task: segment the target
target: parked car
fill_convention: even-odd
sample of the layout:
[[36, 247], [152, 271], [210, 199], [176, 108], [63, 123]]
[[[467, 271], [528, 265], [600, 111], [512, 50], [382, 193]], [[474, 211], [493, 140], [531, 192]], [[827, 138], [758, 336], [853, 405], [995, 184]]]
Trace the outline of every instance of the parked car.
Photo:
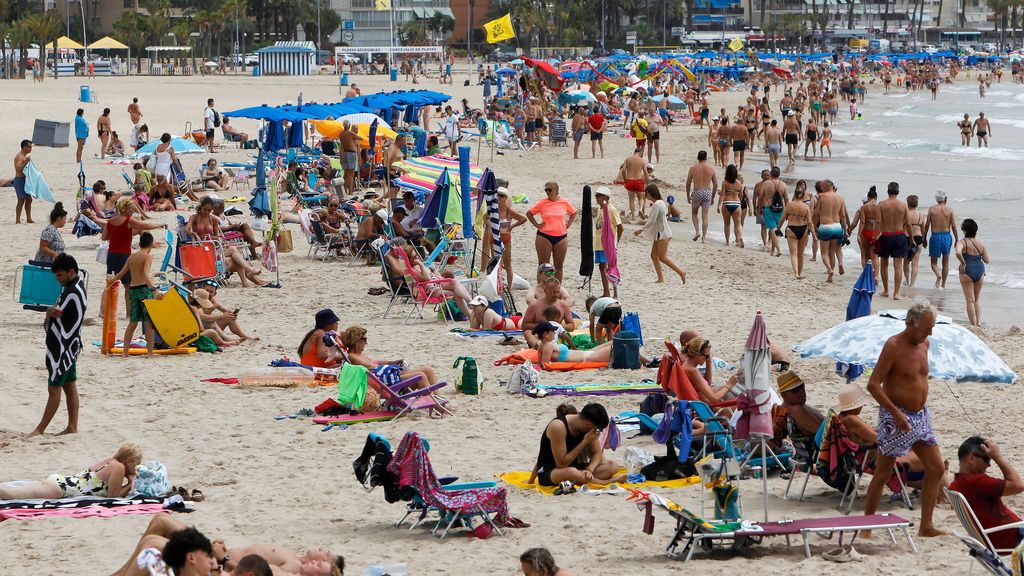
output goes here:
[[485, 58], [485, 62], [492, 62], [496, 63], [509, 61], [514, 59], [518, 56], [512, 52], [505, 52], [499, 49], [488, 54]]
[[342, 53], [337, 56], [337, 61], [347, 65], [358, 64], [362, 63], [362, 58], [356, 55], [348, 53]]

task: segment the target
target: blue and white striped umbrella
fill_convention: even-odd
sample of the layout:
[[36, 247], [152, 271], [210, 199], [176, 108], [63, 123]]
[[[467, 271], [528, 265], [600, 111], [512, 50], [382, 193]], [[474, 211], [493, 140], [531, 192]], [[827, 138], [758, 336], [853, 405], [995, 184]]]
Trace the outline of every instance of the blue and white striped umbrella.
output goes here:
[[[929, 339], [929, 375], [936, 378], [955, 380], [959, 382], [970, 381], [1010, 384], [1017, 379], [1016, 374], [994, 352], [969, 330], [953, 323], [949, 317], [939, 316]], [[886, 310], [874, 315], [857, 318], [831, 328], [793, 347], [803, 357], [829, 357], [841, 362], [874, 368], [884, 343], [888, 338], [902, 331], [905, 326], [906, 310]]]

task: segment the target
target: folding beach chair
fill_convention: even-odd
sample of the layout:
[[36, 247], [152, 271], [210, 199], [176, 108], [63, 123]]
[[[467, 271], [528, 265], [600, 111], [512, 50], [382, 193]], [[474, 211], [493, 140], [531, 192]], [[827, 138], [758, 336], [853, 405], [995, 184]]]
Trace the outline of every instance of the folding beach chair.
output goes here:
[[[1024, 521], [988, 528], [984, 528], [978, 519], [966, 497], [961, 493], [944, 487], [944, 492], [964, 531], [964, 535], [954, 533], [966, 543], [965, 537], [974, 541], [983, 547], [987, 553], [998, 558], [1010, 557], [1015, 551], [1011, 548], [996, 548], [990, 539], [990, 534], [1004, 530], [1024, 529]], [[984, 561], [975, 554], [973, 549], [970, 554], [980, 563], [991, 571]], [[1004, 573], [994, 572], [1001, 575]]]
[[377, 392], [385, 409], [397, 412], [396, 418], [400, 417], [418, 410], [427, 410], [429, 416], [441, 418], [446, 415], [455, 415], [445, 407], [450, 401], [433, 393], [447, 386], [448, 382], [438, 382], [420, 389], [409, 389], [414, 385], [421, 381], [423, 377], [418, 375], [390, 385], [383, 382], [372, 372], [367, 372], [368, 385]]
[[565, 120], [562, 118], [555, 118], [550, 121], [550, 141], [553, 146], [567, 146], [567, 129]]
[[[30, 261], [16, 269], [13, 286], [15, 295], [15, 301], [22, 305], [23, 309], [35, 311], [45, 311], [57, 302], [64, 288], [53, 274], [51, 264], [34, 261]], [[84, 268], [81, 272], [86, 288], [88, 288], [88, 273]]]
[[[448, 299], [442, 284], [452, 280], [439, 280], [419, 281], [411, 273], [407, 272], [403, 274], [405, 284], [410, 292], [412, 306], [404, 321], [407, 325], [423, 318], [424, 311], [430, 305], [434, 311], [440, 310], [444, 323], [454, 322], [454, 315], [448, 305]], [[404, 260], [408, 271], [412, 266], [407, 256], [403, 251], [401, 255]]]
[[390, 293], [390, 299], [382, 317], [386, 320], [395, 303], [399, 301], [408, 302], [412, 297], [411, 293], [408, 287], [405, 283], [404, 275], [398, 274], [391, 269], [385, 256], [391, 248], [390, 243], [381, 243], [378, 252], [382, 278]]
[[792, 536], [800, 536], [806, 557], [811, 558], [810, 535], [815, 533], [830, 535], [838, 532], [840, 546], [845, 533], [852, 533], [851, 544], [861, 530], [885, 530], [894, 544], [897, 542], [895, 531], [900, 530], [912, 551], [918, 552], [909, 531], [910, 522], [898, 516], [889, 514], [877, 514], [869, 516], [846, 516], [823, 518], [783, 520], [776, 522], [733, 522], [717, 523], [706, 521], [673, 502], [658, 495], [637, 491], [637, 507], [645, 512], [644, 533], [653, 534], [653, 508], [657, 507], [669, 513], [676, 521], [675, 532], [666, 549], [666, 556], [689, 561], [698, 545], [711, 550], [716, 542], [729, 542], [735, 551], [770, 536], [784, 536], [789, 546]]
[[193, 192], [191, 180], [187, 176], [182, 167], [179, 161], [171, 163], [171, 184], [176, 188], [178, 195], [188, 195]]
[[340, 236], [343, 234], [329, 235], [325, 232], [322, 222], [315, 220], [311, 220], [310, 224], [313, 235], [308, 238], [309, 244], [309, 249], [307, 254], [307, 258], [312, 259], [322, 254], [321, 262], [323, 262], [338, 255], [339, 250], [345, 246], [345, 242]]
[[[444, 538], [457, 521], [470, 528], [469, 519], [477, 515], [496, 532], [502, 534], [499, 525], [504, 525], [509, 520], [509, 513], [506, 489], [499, 486], [457, 490], [445, 490], [436, 477], [424, 444], [418, 433], [410, 431], [404, 436], [387, 468], [388, 472], [398, 476], [400, 486], [413, 488], [426, 506], [437, 511], [441, 517], [431, 534]], [[438, 534], [443, 525], [443, 531]]]
[[348, 237], [349, 249], [351, 253], [351, 257], [347, 264], [350, 268], [361, 256], [369, 258], [373, 251], [372, 245], [375, 239], [358, 239], [355, 232], [353, 231], [350, 223], [345, 221], [346, 233]]
[[[968, 549], [968, 554], [989, 573], [995, 576], [1016, 576], [1011, 566], [1007, 566], [1000, 557], [973, 538], [958, 533], [954, 533]], [[972, 562], [970, 572], [973, 573], [974, 562]]]

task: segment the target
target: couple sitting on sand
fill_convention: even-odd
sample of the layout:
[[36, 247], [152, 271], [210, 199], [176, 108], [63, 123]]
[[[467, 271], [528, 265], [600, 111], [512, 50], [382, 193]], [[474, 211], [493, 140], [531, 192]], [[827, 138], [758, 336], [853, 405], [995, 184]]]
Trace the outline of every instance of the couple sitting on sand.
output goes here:
[[165, 564], [178, 576], [207, 576], [215, 572], [223, 575], [246, 576], [290, 575], [301, 576], [342, 576], [345, 564], [343, 557], [323, 549], [311, 549], [301, 556], [280, 546], [269, 544], [254, 544], [249, 546], [228, 549], [222, 540], [211, 541], [194, 527], [189, 527], [165, 513], [159, 513], [152, 519], [130, 558], [113, 576], [149, 576], [149, 569], [138, 565], [138, 558], [148, 549], [155, 549], [159, 551]]

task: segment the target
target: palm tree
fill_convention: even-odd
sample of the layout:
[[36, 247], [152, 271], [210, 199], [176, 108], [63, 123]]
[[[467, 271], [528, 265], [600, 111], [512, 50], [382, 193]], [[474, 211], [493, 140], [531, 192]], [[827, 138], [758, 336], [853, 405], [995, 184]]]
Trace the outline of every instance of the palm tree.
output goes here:
[[171, 6], [170, 0], [143, 0], [142, 4], [147, 13], [146, 24], [146, 31], [148, 35], [148, 41], [155, 45], [160, 45], [160, 39], [167, 33], [170, 22], [169, 13]]
[[1000, 38], [999, 45], [1001, 51], [1005, 45], [1005, 41], [1006, 29], [1010, 4], [1010, 0], [987, 0], [987, 5], [996, 18], [996, 29], [1000, 31]]
[[41, 48], [40, 53], [41, 57], [37, 65], [41, 67], [42, 74], [41, 77], [45, 79], [45, 75], [47, 59], [47, 52], [46, 45], [52, 42], [54, 43], [59, 36], [63, 25], [61, 18], [55, 11], [46, 11], [48, 12], [32, 14], [24, 19], [26, 25], [32, 33]]
[[137, 56], [137, 73], [142, 74], [142, 50], [144, 49], [148, 35], [146, 24], [146, 18], [141, 14], [133, 11], [125, 10], [117, 20], [112, 25], [114, 29], [118, 33], [122, 40]]
[[8, 60], [7, 54], [8, 44], [8, 37], [12, 31], [12, 25], [7, 21], [14, 10], [14, 0], [0, 0], [0, 56], [2, 60], [4, 75], [4, 79], [10, 79], [10, 74], [11, 64]]

